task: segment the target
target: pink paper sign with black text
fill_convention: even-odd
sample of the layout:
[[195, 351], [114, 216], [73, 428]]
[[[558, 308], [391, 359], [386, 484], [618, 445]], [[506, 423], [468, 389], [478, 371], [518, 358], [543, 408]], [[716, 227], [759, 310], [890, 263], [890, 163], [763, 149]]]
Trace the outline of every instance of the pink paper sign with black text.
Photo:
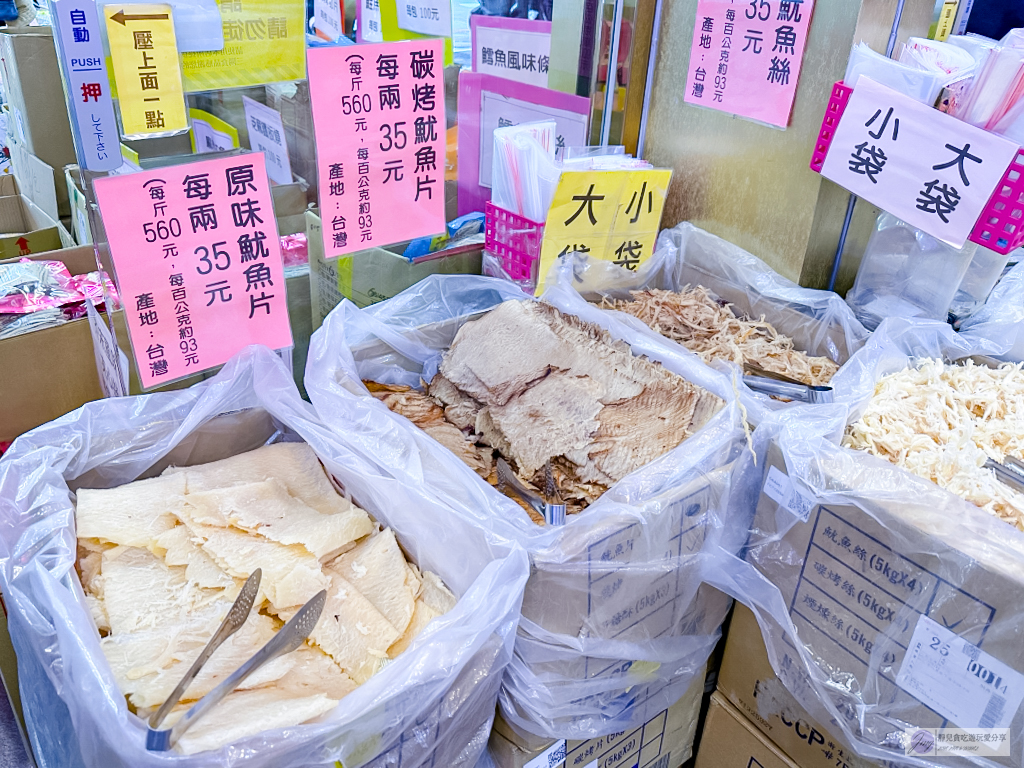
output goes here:
[[319, 177], [319, 196], [325, 256], [329, 258], [445, 232], [445, 118], [442, 39], [429, 39], [308, 50], [308, 68]]
[[699, 0], [684, 97], [686, 103], [726, 112], [782, 128], [789, 124], [813, 10], [813, 0]]
[[275, 350], [292, 346], [280, 244], [263, 153], [252, 153], [96, 179], [95, 188], [115, 270], [130, 337], [143, 388], [151, 388], [219, 366], [248, 344], [263, 344]]

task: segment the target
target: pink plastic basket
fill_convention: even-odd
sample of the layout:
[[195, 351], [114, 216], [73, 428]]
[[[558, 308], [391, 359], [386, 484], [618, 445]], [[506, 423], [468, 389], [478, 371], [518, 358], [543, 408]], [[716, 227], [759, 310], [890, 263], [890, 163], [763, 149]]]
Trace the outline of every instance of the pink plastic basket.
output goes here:
[[1016, 155], [1004, 174], [1002, 179], [984, 209], [969, 238], [973, 242], [1002, 254], [1007, 254], [1024, 244], [1024, 150], [1020, 150]]
[[529, 280], [533, 278], [534, 265], [539, 261], [544, 228], [544, 224], [535, 222], [487, 202], [485, 208], [485, 249], [499, 259], [505, 272], [514, 280]]
[[836, 129], [853, 91], [854, 90], [840, 81], [834, 84], [831, 95], [821, 126], [810, 164], [810, 168], [814, 171], [820, 173]]

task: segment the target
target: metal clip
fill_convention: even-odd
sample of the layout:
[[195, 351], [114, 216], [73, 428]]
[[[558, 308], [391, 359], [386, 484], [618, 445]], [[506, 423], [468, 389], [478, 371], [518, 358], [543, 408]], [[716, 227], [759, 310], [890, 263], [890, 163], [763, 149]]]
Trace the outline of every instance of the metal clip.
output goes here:
[[752, 390], [769, 395], [783, 397], [801, 402], [812, 404], [830, 403], [834, 402], [834, 392], [832, 387], [826, 386], [814, 386], [805, 384], [782, 374], [765, 370], [751, 363], [745, 363], [743, 381]]
[[1004, 457], [1004, 463], [1000, 463], [990, 458], [985, 461], [983, 468], [992, 469], [997, 479], [1009, 487], [1019, 492], [1024, 493], [1024, 462], [1011, 456]]
[[565, 524], [566, 510], [566, 505], [561, 503], [549, 503], [525, 487], [512, 471], [508, 463], [500, 457], [497, 461], [497, 471], [499, 486], [508, 486], [527, 504], [543, 517], [547, 525], [560, 526]]

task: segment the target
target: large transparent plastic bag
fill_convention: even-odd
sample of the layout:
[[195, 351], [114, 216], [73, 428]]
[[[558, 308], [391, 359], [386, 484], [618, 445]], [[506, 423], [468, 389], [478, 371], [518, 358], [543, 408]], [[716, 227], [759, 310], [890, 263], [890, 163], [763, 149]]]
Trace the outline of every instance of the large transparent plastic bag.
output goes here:
[[[869, 334], [843, 300], [833, 292], [803, 288], [778, 274], [761, 260], [739, 247], [686, 222], [659, 234], [655, 254], [634, 272], [602, 260], [589, 260], [582, 254], [573, 255], [571, 270], [565, 266], [556, 267], [551, 278], [571, 286], [589, 301], [599, 303], [603, 298], [629, 300], [631, 291], [650, 289], [680, 291], [687, 287], [704, 286], [720, 299], [731, 303], [739, 314], [756, 320], [762, 317], [781, 333], [792, 338], [796, 349], [814, 356], [823, 356], [842, 366], [863, 345]], [[732, 371], [750, 423], [758, 423], [766, 411], [786, 407], [787, 403], [752, 391], [741, 383], [738, 365], [716, 361], [715, 367]], [[644, 323], [625, 313], [616, 313], [620, 320], [642, 334], [653, 333]]]
[[521, 732], [551, 738], [585, 739], [635, 727], [676, 702], [704, 667], [730, 603], [726, 597], [700, 583], [715, 561], [707, 555], [729, 527], [725, 505], [732, 463], [746, 445], [730, 380], [653, 336], [643, 337], [565, 289], [551, 289], [543, 297], [561, 310], [599, 324], [634, 348], [724, 399], [726, 406], [689, 440], [613, 485], [598, 501], [560, 527], [537, 526], [517, 504], [489, 485], [452, 453], [368, 393], [360, 380], [415, 386], [431, 379], [460, 326], [506, 300], [530, 300], [513, 284], [489, 277], [433, 276], [393, 298], [362, 310], [345, 301], [331, 313], [312, 339], [304, 384], [326, 424], [360, 424], [361, 431], [347, 431], [343, 440], [360, 438], [366, 452], [374, 451], [382, 471], [436, 495], [472, 521], [527, 547], [532, 563], [514, 655], [499, 699], [504, 718]]
[[1024, 360], [1024, 261], [1014, 267], [995, 286], [984, 305], [974, 314], [961, 323], [960, 331], [966, 337], [980, 341], [985, 340], [992, 345], [992, 355], [1002, 360], [1017, 362]]
[[[288, 370], [267, 348], [253, 346], [233, 358], [215, 378], [184, 391], [96, 401], [18, 438], [0, 462], [0, 579], [16, 653], [27, 727], [40, 768], [180, 766], [209, 768], [239, 765], [285, 768], [334, 765], [414, 768], [435, 765], [474, 767], [486, 744], [502, 676], [510, 657], [529, 561], [520, 547], [489, 532], [413, 486], [381, 474], [370, 460], [340, 443], [299, 396]], [[158, 474], [169, 465], [189, 465], [221, 459], [276, 441], [306, 441], [347, 493], [382, 524], [391, 527], [413, 562], [438, 574], [459, 598], [455, 609], [433, 621], [409, 648], [315, 723], [267, 731], [222, 748], [189, 756], [145, 751], [146, 723], [130, 712], [106, 661], [75, 570], [74, 491], [80, 487], [111, 487]], [[452, 542], [458, 542], [458, 557], [452, 557]]]
[[[825, 406], [800, 406], [770, 415], [753, 433], [754, 456], [742, 458], [734, 483], [734, 508], [745, 511], [751, 523], [744, 561], [723, 550], [723, 566], [709, 581], [755, 610], [774, 670], [805, 711], [868, 760], [903, 766], [1021, 766], [1024, 743], [1024, 714], [1017, 708], [1024, 693], [1024, 646], [1019, 641], [1024, 612], [1024, 534], [965, 500], [881, 458], [839, 446], [846, 425], [857, 419], [873, 393], [876, 380], [928, 356], [951, 361], [988, 352], [987, 346], [963, 339], [943, 323], [899, 319], [886, 321], [844, 368], [843, 375], [860, 377], [861, 387], [846, 402]], [[1008, 727], [1013, 756], [1000, 759], [904, 755], [908, 734], [917, 728], [974, 727]], [[984, 666], [1007, 665], [1004, 683], [974, 707], [986, 691], [971, 687], [971, 680], [985, 677]], [[766, 695], [758, 698], [764, 718], [780, 712], [781, 700]], [[951, 666], [926, 668], [948, 658]]]

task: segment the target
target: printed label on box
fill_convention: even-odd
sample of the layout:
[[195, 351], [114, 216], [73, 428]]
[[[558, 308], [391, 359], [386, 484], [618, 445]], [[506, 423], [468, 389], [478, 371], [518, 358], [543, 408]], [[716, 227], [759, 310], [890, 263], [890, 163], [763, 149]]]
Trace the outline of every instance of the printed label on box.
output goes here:
[[898, 686], [961, 728], [1008, 728], [1024, 697], [1024, 675], [927, 617], [920, 616], [896, 680]]
[[523, 768], [554, 768], [564, 762], [566, 758], [566, 741], [563, 739], [555, 743], [542, 753], [525, 764]]
[[796, 488], [787, 475], [775, 466], [771, 466], [768, 473], [763, 489], [765, 494], [777, 503], [781, 505], [805, 522], [807, 521], [814, 502], [806, 497]]

